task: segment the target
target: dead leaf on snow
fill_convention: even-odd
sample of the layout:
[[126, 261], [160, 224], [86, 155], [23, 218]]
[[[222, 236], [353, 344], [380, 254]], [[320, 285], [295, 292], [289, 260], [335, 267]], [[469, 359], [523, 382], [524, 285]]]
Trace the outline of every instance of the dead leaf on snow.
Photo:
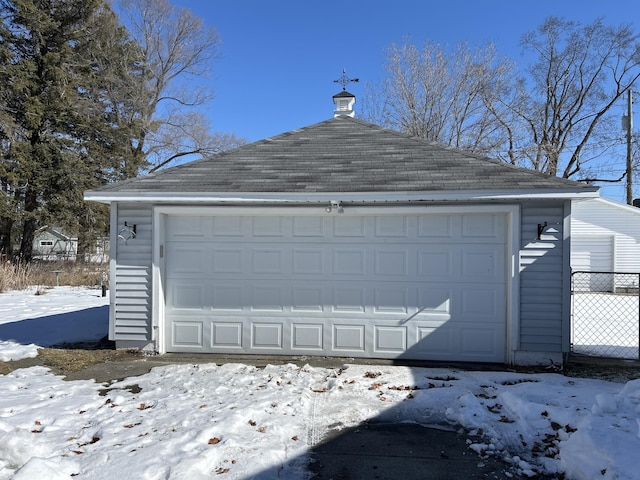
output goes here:
[[214, 438], [210, 438], [208, 442], [209, 445], [214, 445], [219, 443], [220, 441], [220, 439], [216, 437], [212, 437]]

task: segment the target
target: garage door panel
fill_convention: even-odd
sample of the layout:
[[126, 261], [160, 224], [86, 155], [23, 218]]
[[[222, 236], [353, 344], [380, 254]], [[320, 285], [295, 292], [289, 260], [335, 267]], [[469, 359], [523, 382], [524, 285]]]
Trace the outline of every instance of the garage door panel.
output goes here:
[[461, 235], [462, 239], [471, 238], [475, 241], [488, 240], [499, 240], [503, 239], [505, 226], [505, 217], [501, 215], [488, 215], [475, 214], [471, 215], [463, 215], [460, 217], [461, 221]]
[[206, 263], [205, 257], [204, 248], [199, 248], [195, 245], [189, 248], [175, 248], [170, 250], [171, 255], [168, 259], [167, 264], [167, 268], [176, 274], [186, 274], [190, 273], [201, 274], [205, 272], [204, 267]]
[[380, 288], [374, 288], [374, 299], [375, 297], [373, 313], [380, 314], [386, 314], [390, 313], [406, 315], [411, 304], [415, 305], [415, 297], [411, 303], [408, 298], [414, 296], [410, 294], [410, 288], [406, 287], [387, 286]]
[[292, 288], [292, 297], [291, 308], [292, 312], [323, 312], [325, 309], [325, 304], [324, 300], [327, 295], [325, 286], [319, 285], [294, 285]]
[[498, 336], [495, 329], [487, 328], [480, 328], [475, 324], [463, 325], [460, 329], [460, 350], [459, 354], [461, 359], [478, 360], [485, 359], [490, 362], [500, 351], [504, 350], [504, 340]]
[[453, 297], [453, 293], [452, 289], [448, 288], [428, 287], [430, 288], [420, 288], [418, 294], [419, 300], [418, 307], [420, 314], [426, 315], [429, 314], [447, 314], [448, 319], [451, 312], [451, 302]]
[[314, 275], [323, 276], [326, 274], [325, 255], [325, 250], [321, 248], [294, 248], [292, 252], [292, 274], [305, 275]]
[[415, 358], [427, 357], [436, 360], [443, 360], [450, 359], [454, 350], [455, 329], [450, 327], [444, 323], [440, 325], [431, 325], [419, 324], [416, 328], [417, 339], [415, 343], [412, 347], [412, 352]]
[[392, 275], [399, 276], [407, 276], [409, 272], [409, 257], [412, 256], [410, 251], [403, 249], [387, 249], [383, 250], [374, 250], [374, 274], [380, 276], [388, 276]]
[[326, 234], [326, 227], [327, 223], [324, 217], [294, 217], [292, 227], [292, 236], [296, 239], [305, 239], [311, 237], [324, 237]]
[[172, 300], [171, 304], [174, 309], [194, 309], [201, 310], [208, 307], [205, 302], [204, 289], [203, 284], [187, 284], [175, 285], [172, 291]]
[[281, 351], [284, 349], [284, 322], [256, 322], [252, 324], [251, 337], [251, 349], [266, 349]]
[[364, 314], [366, 309], [365, 298], [365, 289], [361, 286], [351, 286], [351, 283], [340, 287], [334, 286], [332, 290], [333, 296], [333, 300], [331, 303], [333, 313], [355, 314], [358, 313]]
[[197, 240], [207, 236], [210, 230], [211, 218], [199, 216], [173, 216], [168, 218], [167, 225], [170, 236], [168, 239], [177, 239], [181, 241], [186, 240]]
[[389, 354], [402, 355], [407, 349], [407, 327], [401, 326], [397, 327], [393, 326], [374, 326], [374, 341], [373, 350], [374, 354]]
[[213, 348], [217, 347], [222, 348], [231, 348], [237, 350], [241, 349], [243, 346], [243, 322], [235, 322], [213, 321], [211, 323], [211, 330], [210, 347]]
[[431, 215], [429, 216], [422, 216], [418, 218], [418, 236], [426, 238], [434, 238], [438, 241], [442, 241], [442, 239], [453, 237], [453, 218], [448, 215]]
[[202, 319], [186, 317], [177, 318], [172, 322], [169, 334], [169, 343], [173, 349], [185, 349], [188, 351], [201, 351], [204, 346], [205, 331], [208, 324]]
[[281, 237], [285, 236], [285, 223], [287, 219], [282, 217], [266, 216], [264, 217], [252, 217], [252, 233], [254, 237]]
[[339, 216], [333, 217], [332, 226], [332, 236], [339, 238], [365, 238], [365, 223], [366, 217], [356, 217]]
[[320, 353], [325, 347], [325, 326], [321, 323], [298, 323], [294, 322], [292, 325], [291, 346], [292, 351], [306, 351], [311, 350]]
[[212, 249], [211, 270], [213, 274], [242, 274], [245, 270], [244, 263], [244, 259], [246, 255], [243, 249], [230, 247], [224, 248], [219, 248], [215, 247]]
[[334, 323], [333, 326], [332, 351], [341, 355], [354, 354], [365, 354], [365, 334], [366, 330], [365, 325], [359, 324], [340, 324]]
[[[490, 361], [503, 361], [506, 332], [505, 238], [503, 215], [447, 215], [353, 216], [334, 214], [329, 216], [297, 217], [186, 217], [178, 222], [168, 216], [165, 276], [167, 351], [182, 351], [302, 354], [453, 360], [475, 358]], [[475, 229], [478, 236], [468, 237]]]
[[403, 216], [391, 216], [387, 217], [374, 217], [374, 235], [378, 238], [393, 238], [395, 239], [404, 237], [405, 238], [409, 236], [408, 218]]
[[503, 282], [504, 276], [505, 261], [504, 249], [499, 247], [484, 245], [478, 245], [471, 251], [460, 251], [459, 254], [462, 262], [461, 265], [462, 270], [461, 274], [464, 279], [469, 280]]
[[454, 277], [454, 267], [453, 256], [454, 252], [447, 246], [439, 246], [432, 249], [419, 252], [418, 257], [418, 274], [422, 281], [445, 281]]
[[244, 307], [244, 300], [247, 296], [244, 292], [245, 287], [241, 284], [226, 284], [214, 285], [211, 288], [211, 309], [214, 311], [231, 311], [242, 312]]
[[281, 285], [275, 285], [264, 284], [260, 285], [253, 285], [250, 289], [251, 295], [249, 301], [244, 304], [249, 305], [252, 312], [275, 312], [283, 312], [285, 309], [285, 287]]
[[212, 229], [211, 233], [213, 237], [219, 238], [232, 237], [240, 237], [244, 236], [244, 232], [246, 227], [246, 223], [251, 219], [246, 217], [222, 216], [211, 217], [212, 223]]

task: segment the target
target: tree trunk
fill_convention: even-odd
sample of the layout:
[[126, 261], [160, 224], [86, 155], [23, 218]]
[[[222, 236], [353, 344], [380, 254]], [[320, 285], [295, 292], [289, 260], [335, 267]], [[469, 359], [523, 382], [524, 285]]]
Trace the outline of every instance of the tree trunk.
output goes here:
[[25, 196], [25, 209], [26, 217], [24, 223], [19, 255], [20, 261], [23, 263], [29, 263], [32, 261], [33, 253], [33, 242], [35, 237], [35, 233], [37, 229], [37, 222], [35, 216], [38, 204], [37, 199], [37, 194], [32, 187], [28, 187]]
[[13, 220], [10, 218], [0, 218], [0, 257], [5, 258], [11, 258], [13, 254], [12, 241], [12, 236], [11, 236], [13, 225]]

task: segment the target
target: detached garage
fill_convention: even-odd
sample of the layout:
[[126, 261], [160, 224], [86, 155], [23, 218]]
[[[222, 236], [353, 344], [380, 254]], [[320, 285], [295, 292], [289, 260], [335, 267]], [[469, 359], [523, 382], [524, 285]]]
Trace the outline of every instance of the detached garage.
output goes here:
[[569, 226], [572, 200], [598, 196], [595, 187], [548, 176], [415, 139], [344, 115], [338, 117], [208, 158], [86, 193], [86, 199], [111, 203], [111, 296], [110, 337], [121, 347], [139, 347], [161, 352], [179, 352], [305, 355], [512, 363], [523, 364], [559, 362], [569, 350], [570, 278]]

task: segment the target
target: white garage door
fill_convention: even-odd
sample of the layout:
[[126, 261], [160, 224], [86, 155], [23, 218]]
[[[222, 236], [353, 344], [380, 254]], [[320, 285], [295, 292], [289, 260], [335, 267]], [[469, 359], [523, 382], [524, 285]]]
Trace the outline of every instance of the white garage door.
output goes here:
[[316, 216], [166, 216], [165, 253], [165, 321], [166, 351], [310, 355], [501, 362], [505, 360], [506, 315], [505, 284], [505, 216], [501, 214], [351, 215], [345, 212]]

